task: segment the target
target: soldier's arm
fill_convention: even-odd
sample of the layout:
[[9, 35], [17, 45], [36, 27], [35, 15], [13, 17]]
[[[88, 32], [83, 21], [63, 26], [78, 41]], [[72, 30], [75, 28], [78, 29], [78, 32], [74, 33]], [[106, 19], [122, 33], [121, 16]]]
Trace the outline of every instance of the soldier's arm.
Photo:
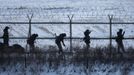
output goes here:
[[125, 32], [124, 30], [123, 35], [124, 37]]
[[63, 46], [65, 46], [64, 41], [65, 40], [62, 40]]

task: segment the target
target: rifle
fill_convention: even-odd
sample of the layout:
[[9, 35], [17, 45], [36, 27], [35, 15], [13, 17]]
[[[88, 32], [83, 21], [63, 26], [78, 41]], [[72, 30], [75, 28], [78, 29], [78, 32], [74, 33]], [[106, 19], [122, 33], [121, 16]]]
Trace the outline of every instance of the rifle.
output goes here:
[[125, 32], [125, 30], [122, 35], [124, 36]]

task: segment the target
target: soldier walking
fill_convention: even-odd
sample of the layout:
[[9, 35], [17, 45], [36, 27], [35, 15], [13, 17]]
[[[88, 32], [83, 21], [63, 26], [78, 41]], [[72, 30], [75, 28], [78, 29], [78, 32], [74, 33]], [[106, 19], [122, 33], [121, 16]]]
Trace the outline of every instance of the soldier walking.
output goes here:
[[124, 53], [125, 51], [123, 42], [125, 31], [123, 33], [123, 29], [119, 29], [119, 32], [118, 30], [116, 40], [118, 47], [118, 51], [119, 53], [121, 48]]
[[90, 46], [90, 38], [89, 34], [92, 32], [87, 29], [84, 33], [84, 35], [85, 35], [83, 39], [86, 44], [87, 48], [87, 50]]
[[66, 33], [63, 33], [58, 36], [56, 36], [56, 38], [55, 42], [57, 45], [59, 49], [59, 54], [62, 53], [63, 53], [62, 43], [64, 47], [65, 46], [64, 41], [65, 36], [66, 38]]
[[34, 44], [36, 39], [38, 36], [38, 34], [32, 34], [27, 40], [27, 44], [29, 44], [30, 48], [30, 50], [34, 50], [35, 46]]
[[4, 33], [2, 37], [3, 39], [4, 46], [9, 46], [9, 32], [8, 31], [9, 27], [7, 25], [3, 31]]

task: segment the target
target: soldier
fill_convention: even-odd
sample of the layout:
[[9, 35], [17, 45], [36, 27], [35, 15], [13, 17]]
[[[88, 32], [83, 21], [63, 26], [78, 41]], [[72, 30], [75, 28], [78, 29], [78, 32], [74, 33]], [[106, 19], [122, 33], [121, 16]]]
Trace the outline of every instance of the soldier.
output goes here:
[[56, 38], [55, 42], [57, 45], [59, 49], [59, 54], [63, 52], [63, 49], [61, 43], [62, 41], [63, 46], [65, 46], [64, 41], [64, 37], [65, 39], [66, 35], [67, 34], [63, 33], [58, 36], [56, 36]]
[[30, 51], [31, 50], [35, 48], [34, 42], [35, 44], [35, 41], [38, 36], [38, 34], [32, 34], [27, 40], [27, 45], [28, 43], [30, 47]]
[[4, 46], [9, 46], [9, 35], [8, 31], [9, 27], [7, 25], [3, 31], [4, 33], [2, 37], [3, 38]]
[[87, 29], [84, 33], [85, 37], [83, 39], [87, 46], [87, 50], [90, 46], [90, 38], [89, 34], [92, 32]]
[[118, 51], [119, 53], [121, 48], [124, 53], [125, 51], [124, 47], [123, 42], [125, 31], [123, 33], [123, 29], [119, 29], [119, 32], [118, 30], [116, 40], [118, 47]]

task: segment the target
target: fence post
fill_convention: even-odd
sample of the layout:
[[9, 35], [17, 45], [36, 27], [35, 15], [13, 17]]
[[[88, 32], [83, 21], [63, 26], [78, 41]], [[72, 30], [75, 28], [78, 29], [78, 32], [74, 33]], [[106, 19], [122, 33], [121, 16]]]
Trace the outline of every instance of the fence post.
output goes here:
[[68, 14], [68, 16], [70, 23], [70, 52], [72, 52], [72, 20], [74, 15], [69, 16]]
[[31, 22], [33, 17], [33, 13], [31, 16], [27, 15], [27, 17], [29, 21], [29, 28], [28, 37], [32, 36], [31, 35]]
[[[27, 17], [29, 21], [29, 28], [28, 35], [28, 39], [31, 35], [31, 22], [33, 17], [33, 13], [30, 17], [30, 15], [27, 15]], [[25, 69], [27, 66], [27, 61], [26, 63], [27, 59], [27, 51], [25, 54]], [[27, 43], [26, 46], [26, 50], [28, 50], [27, 47]]]
[[111, 47], [112, 49], [112, 23], [113, 15], [108, 15], [110, 27], [110, 54], [112, 52]]

